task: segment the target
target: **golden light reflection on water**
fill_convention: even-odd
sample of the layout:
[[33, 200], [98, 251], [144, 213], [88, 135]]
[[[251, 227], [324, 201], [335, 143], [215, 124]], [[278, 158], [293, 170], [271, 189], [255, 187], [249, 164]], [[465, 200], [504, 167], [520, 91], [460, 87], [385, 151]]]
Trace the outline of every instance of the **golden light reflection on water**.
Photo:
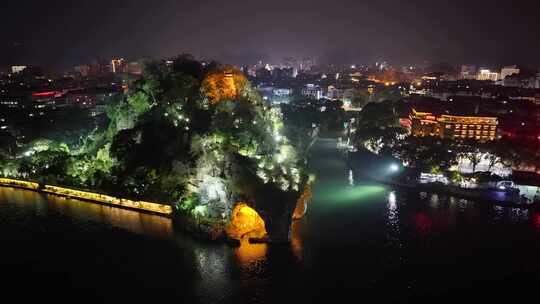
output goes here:
[[[270, 245], [265, 243], [255, 244], [249, 242], [248, 238], [241, 239], [241, 245], [233, 251], [239, 264], [243, 266], [248, 267], [266, 260], [267, 259], [268, 249]], [[293, 221], [292, 226], [290, 245], [291, 251], [298, 261], [303, 261], [304, 257], [304, 251], [303, 238], [300, 227], [301, 227], [302, 223], [298, 221]]]
[[295, 221], [292, 223], [291, 242], [291, 247], [292, 251], [296, 258], [300, 261], [302, 261], [304, 257], [303, 244], [303, 240], [301, 236], [300, 229], [301, 222]]
[[[8, 188], [0, 188], [0, 204], [8, 204], [23, 208], [29, 208], [35, 211], [36, 215], [47, 217], [48, 214], [61, 215], [80, 221], [103, 223], [135, 233], [154, 237], [175, 239], [171, 219], [153, 214], [147, 214], [132, 210], [124, 209], [83, 201], [18, 189]], [[269, 244], [250, 244], [248, 238], [244, 238], [238, 248], [233, 249], [233, 255], [240, 266], [246, 271], [257, 269], [268, 259]], [[291, 242], [291, 251], [298, 260], [302, 261], [304, 257], [303, 236], [301, 232], [302, 221], [294, 221], [292, 225]], [[217, 269], [219, 265], [227, 262], [222, 258], [217, 258], [213, 256], [208, 256], [213, 262], [211, 267]], [[202, 259], [201, 255], [210, 254], [202, 249], [197, 255], [201, 260], [208, 261], [208, 259]], [[201, 266], [201, 272], [208, 272], [208, 267]], [[206, 266], [207, 263], [200, 263]], [[195, 244], [195, 248], [200, 248]]]
[[135, 233], [165, 238], [172, 238], [173, 234], [172, 223], [171, 219], [156, 215], [143, 213], [136, 211], [118, 208], [94, 203], [86, 202], [50, 195], [24, 190], [2, 187], [0, 190], [0, 202], [24, 206], [32, 206], [38, 213], [46, 213], [53, 212], [84, 220], [105, 223], [115, 227], [127, 230]]
[[255, 244], [249, 243], [248, 239], [242, 239], [240, 247], [236, 248], [234, 253], [240, 264], [247, 266], [265, 259], [268, 249], [268, 245], [263, 243], [261, 244]]

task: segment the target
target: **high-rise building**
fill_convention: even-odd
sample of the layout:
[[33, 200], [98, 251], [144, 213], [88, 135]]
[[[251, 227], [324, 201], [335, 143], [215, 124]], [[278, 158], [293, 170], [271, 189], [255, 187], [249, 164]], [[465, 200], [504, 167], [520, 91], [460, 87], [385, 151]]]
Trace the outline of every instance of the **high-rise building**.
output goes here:
[[112, 59], [111, 62], [111, 72], [114, 73], [126, 73], [128, 68], [126, 62], [123, 58], [119, 58], [121, 59]]
[[475, 66], [469, 65], [462, 65], [461, 67], [460, 78], [463, 79], [476, 79], [477, 75], [477, 71]]
[[74, 67], [74, 71], [84, 77], [88, 76], [90, 74], [91, 68], [89, 65], [79, 65]]
[[383, 71], [389, 68], [389, 66], [388, 62], [384, 61], [380, 62], [376, 62], [375, 65], [375, 66], [378, 70]]
[[285, 67], [298, 68], [299, 66], [298, 60], [297, 60], [293, 57], [285, 57], [287, 58], [283, 58], [283, 64]]
[[98, 60], [94, 60], [90, 65], [90, 75], [98, 75], [104, 72], [104, 65]]
[[311, 58], [307, 57], [301, 60], [299, 66], [299, 70], [304, 71], [308, 71], [312, 70], [313, 66], [315, 65], [315, 61]]
[[500, 79], [503, 80], [508, 76], [515, 74], [519, 74], [520, 73], [520, 69], [515, 65], [511, 66], [507, 66], [502, 68], [501, 71]]
[[19, 73], [23, 71], [27, 68], [27, 66], [19, 65], [15, 66], [11, 66], [11, 70], [13, 74]]
[[342, 89], [332, 85], [328, 86], [326, 97], [329, 99], [334, 100], [339, 100], [343, 99], [345, 91]]
[[318, 100], [322, 98], [323, 97], [323, 93], [321, 88], [317, 85], [313, 84], [307, 84], [302, 90], [302, 95], [305, 96], [311, 97]]
[[129, 62], [128, 67], [128, 72], [129, 74], [140, 75], [142, 74], [142, 68], [140, 63], [136, 61], [132, 61], [134, 62]]

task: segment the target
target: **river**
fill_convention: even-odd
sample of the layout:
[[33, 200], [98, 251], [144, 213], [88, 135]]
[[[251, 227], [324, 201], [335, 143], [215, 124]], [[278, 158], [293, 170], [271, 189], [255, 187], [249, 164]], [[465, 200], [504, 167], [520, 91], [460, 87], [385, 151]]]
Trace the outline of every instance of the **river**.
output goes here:
[[404, 302], [452, 302], [478, 298], [482, 300], [509, 298], [513, 300], [525, 299], [534, 293], [527, 287], [540, 282], [540, 214], [532, 211], [507, 208], [429, 193], [408, 193], [358, 178], [347, 166], [336, 149], [336, 140], [322, 138], [314, 145], [310, 168], [318, 177], [307, 216], [294, 224], [291, 245], [242, 244], [238, 249], [226, 245], [196, 241], [187, 235], [175, 232], [170, 221], [162, 217], [8, 188], [0, 188], [0, 266], [2, 270], [2, 291], [4, 296], [16, 296], [18, 301], [51, 299], [62, 302], [110, 302], [172, 298], [179, 303], [246, 303], [309, 302], [326, 299], [336, 302], [352, 297], [354, 302], [377, 303]]

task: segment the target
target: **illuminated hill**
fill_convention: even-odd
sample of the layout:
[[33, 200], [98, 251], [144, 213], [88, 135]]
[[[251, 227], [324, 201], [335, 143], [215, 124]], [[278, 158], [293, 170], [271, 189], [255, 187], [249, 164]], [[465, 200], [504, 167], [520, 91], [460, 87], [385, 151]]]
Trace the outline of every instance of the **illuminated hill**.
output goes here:
[[[306, 183], [304, 168], [305, 160], [285, 135], [281, 111], [265, 104], [243, 74], [234, 68], [212, 64], [205, 66], [187, 56], [180, 56], [171, 66], [158, 62], [147, 63], [143, 78], [129, 85], [129, 92], [118, 96], [106, 109], [109, 122], [106, 128], [94, 130], [79, 146], [69, 147], [62, 143], [44, 140], [33, 143], [16, 159], [7, 160], [12, 168], [9, 172], [2, 172], [4, 176], [36, 180], [54, 184], [92, 190], [129, 198], [163, 202], [172, 205], [180, 227], [205, 235], [220, 237], [228, 230], [231, 237], [248, 236], [264, 237], [267, 232], [270, 239], [284, 239], [288, 237], [288, 231], [297, 200], [301, 195]], [[254, 227], [254, 233], [250, 233], [249, 227]], [[245, 218], [246, 224], [237, 221]], [[260, 223], [267, 224], [261, 228]]]

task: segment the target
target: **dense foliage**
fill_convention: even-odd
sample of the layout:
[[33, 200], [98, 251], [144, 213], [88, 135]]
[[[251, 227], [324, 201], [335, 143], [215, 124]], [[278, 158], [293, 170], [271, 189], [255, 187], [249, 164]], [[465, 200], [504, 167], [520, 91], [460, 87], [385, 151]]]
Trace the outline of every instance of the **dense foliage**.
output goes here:
[[378, 103], [368, 103], [355, 118], [353, 125], [354, 133], [352, 137], [353, 141], [357, 146], [366, 148], [369, 150], [377, 153], [382, 152], [389, 152], [400, 140], [404, 138], [407, 132], [400, 124], [398, 115], [396, 113], [396, 102], [392, 101], [385, 101]]
[[388, 101], [369, 103], [363, 109], [355, 118], [353, 126], [353, 142], [357, 147], [364, 148], [376, 153], [394, 156], [403, 161], [407, 166], [419, 169], [424, 172], [434, 171], [439, 172], [450, 172], [456, 169], [457, 165], [464, 162], [470, 164], [472, 172], [476, 172], [477, 166], [481, 163], [487, 164], [487, 169], [490, 171], [496, 167], [517, 168], [537, 163], [538, 157], [537, 152], [532, 150], [522, 143], [509, 140], [505, 138], [487, 142], [481, 142], [471, 139], [452, 139], [436, 137], [422, 137], [410, 136], [405, 128], [400, 125], [396, 109], [398, 105], [396, 101]]
[[69, 146], [61, 141], [39, 140], [30, 144], [16, 157], [2, 157], [2, 175], [30, 179], [105, 192], [131, 198], [158, 201], [175, 205], [179, 211], [190, 214], [197, 218], [228, 218], [234, 201], [255, 199], [246, 194], [246, 188], [263, 186], [276, 191], [300, 193], [303, 181], [305, 157], [297, 152], [297, 141], [289, 141], [285, 133], [280, 109], [266, 106], [241, 72], [233, 68], [213, 63], [204, 65], [188, 56], [179, 56], [171, 66], [158, 62], [147, 63], [143, 77], [130, 85], [128, 93], [117, 96], [105, 109], [109, 122], [105, 128], [95, 130], [78, 144]]

